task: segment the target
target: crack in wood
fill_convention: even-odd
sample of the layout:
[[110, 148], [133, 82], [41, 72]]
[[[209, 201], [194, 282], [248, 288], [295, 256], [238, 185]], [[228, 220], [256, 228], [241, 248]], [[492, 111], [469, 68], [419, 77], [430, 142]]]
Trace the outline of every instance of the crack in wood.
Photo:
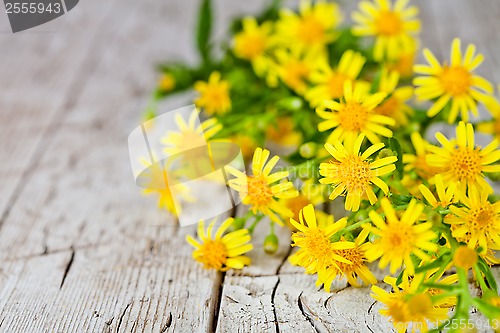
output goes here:
[[290, 255], [293, 249], [291, 245], [290, 245], [288, 250], [279, 266], [278, 266], [276, 271], [276, 275], [279, 275], [283, 265], [284, 265], [286, 261]]
[[221, 306], [223, 291], [223, 287], [225, 279], [226, 273], [227, 272], [220, 272], [218, 273], [219, 279], [219, 286], [217, 289], [217, 295], [215, 295], [216, 299], [214, 303], [214, 313], [213, 320], [211, 324], [211, 332], [216, 332], [217, 330], [218, 321], [221, 310]]
[[309, 322], [316, 332], [321, 333], [317, 327], [315, 325], [310, 315], [308, 315], [310, 314], [305, 312], [303, 303], [302, 302], [302, 296], [303, 292], [301, 292], [298, 297], [297, 303], [300, 310], [303, 315]]
[[71, 249], [71, 255], [69, 260], [65, 268], [63, 276], [61, 281], [60, 288], [61, 290], [63, 286], [74, 261], [75, 253], [75, 251], [72, 247]]
[[116, 329], [116, 333], [118, 333], [122, 323], [124, 317], [126, 313], [130, 306], [131, 306], [132, 302], [131, 302], [127, 304], [124, 310], [121, 315]]
[[[370, 306], [368, 309], [367, 313], [370, 314], [370, 311], [371, 313], [373, 307], [377, 302], [378, 301], [374, 301]], [[369, 326], [366, 320], [367, 317], [366, 316], [364, 321], [366, 326], [370, 332], [375, 333]]]
[[275, 296], [276, 294], [277, 288], [280, 282], [280, 278], [278, 276], [277, 281], [272, 291], [271, 296], [271, 303], [273, 311], [275, 327], [277, 333], [280, 333], [279, 325], [277, 317], [275, 300]]
[[161, 328], [160, 333], [162, 333], [166, 332], [169, 327], [171, 326], [172, 322], [172, 314], [173, 313], [169, 312], [165, 325]]

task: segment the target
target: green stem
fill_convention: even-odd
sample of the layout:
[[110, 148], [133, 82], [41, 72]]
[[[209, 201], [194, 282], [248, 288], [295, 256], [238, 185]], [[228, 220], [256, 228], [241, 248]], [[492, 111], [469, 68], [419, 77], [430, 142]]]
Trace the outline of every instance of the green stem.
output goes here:
[[255, 218], [254, 222], [252, 224], [248, 229], [250, 235], [252, 235], [254, 230], [257, 225], [262, 219], [265, 216], [261, 214], [260, 215], [256, 215]]

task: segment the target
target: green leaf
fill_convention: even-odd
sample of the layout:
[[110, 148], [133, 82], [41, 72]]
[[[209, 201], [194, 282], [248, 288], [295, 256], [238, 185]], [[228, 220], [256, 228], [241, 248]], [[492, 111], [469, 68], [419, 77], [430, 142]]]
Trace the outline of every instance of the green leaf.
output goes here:
[[482, 258], [478, 261], [478, 266], [480, 270], [485, 276], [486, 280], [488, 283], [491, 289], [498, 293], [498, 287], [490, 268]]
[[210, 49], [209, 40], [211, 35], [212, 25], [212, 9], [211, 0], [202, 0], [198, 18], [197, 35], [197, 47], [200, 55], [205, 65], [210, 62]]
[[389, 148], [395, 152], [398, 159], [395, 163], [396, 167], [396, 171], [398, 172], [400, 178], [404, 177], [403, 176], [404, 171], [403, 160], [403, 155], [402, 151], [401, 146], [398, 140], [394, 138], [389, 138]]
[[415, 274], [418, 274], [432, 269], [441, 267], [444, 265], [448, 264], [450, 257], [447, 255], [443, 255], [439, 257], [439, 258], [432, 262], [428, 264], [420, 266], [415, 269]]

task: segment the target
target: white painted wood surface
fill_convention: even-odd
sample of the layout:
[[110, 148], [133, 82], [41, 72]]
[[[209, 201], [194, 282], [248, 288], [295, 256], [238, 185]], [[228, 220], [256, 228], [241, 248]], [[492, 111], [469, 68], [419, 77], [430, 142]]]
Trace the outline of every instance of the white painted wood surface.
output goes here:
[[[127, 135], [136, 125], [155, 82], [154, 64], [165, 59], [183, 59], [192, 63], [197, 61], [192, 43], [197, 1], [112, 0], [108, 1], [85, 0], [69, 13], [56, 21], [30, 31], [14, 35], [9, 33], [5, 15], [0, 17], [0, 170], [0, 332], [281, 332], [390, 332], [390, 325], [377, 313], [381, 305], [371, 300], [368, 289], [356, 289], [339, 282], [335, 292], [328, 294], [314, 287], [314, 278], [287, 263], [289, 235], [285, 229], [280, 230], [280, 249], [274, 256], [266, 256], [258, 245], [267, 233], [257, 228], [256, 249], [251, 254], [253, 265], [239, 272], [216, 273], [203, 270], [191, 258], [191, 248], [184, 241], [185, 234], [195, 234], [192, 227], [178, 228], [169, 216], [156, 210], [154, 198], [142, 197], [133, 182], [127, 155]], [[447, 55], [452, 38], [456, 36], [475, 43], [487, 59], [480, 72], [495, 82], [500, 82], [500, 5], [497, 0], [419, 0], [423, 22], [423, 44], [441, 56]], [[223, 38], [229, 18], [237, 14], [255, 12], [264, 2], [215, 0], [217, 38]], [[182, 95], [168, 103], [173, 108], [189, 103]]]

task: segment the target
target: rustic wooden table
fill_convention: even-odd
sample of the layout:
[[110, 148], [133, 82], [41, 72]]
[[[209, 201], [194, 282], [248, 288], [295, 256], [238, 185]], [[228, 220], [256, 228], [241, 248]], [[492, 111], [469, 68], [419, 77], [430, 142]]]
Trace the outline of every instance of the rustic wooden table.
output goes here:
[[[198, 1], [111, 0], [105, 1], [85, 0], [64, 17], [35, 29], [14, 35], [10, 32], [4, 15], [0, 15], [0, 185], [0, 332], [293, 332], [391, 332], [385, 319], [377, 314], [381, 306], [370, 298], [368, 289], [356, 289], [339, 282], [333, 294], [327, 294], [314, 288], [314, 277], [305, 275], [286, 261], [289, 252], [287, 231], [280, 230], [281, 243], [279, 251], [273, 256], [266, 256], [259, 245], [266, 232], [257, 232], [256, 249], [251, 254], [254, 265], [239, 272], [216, 273], [203, 270], [191, 257], [191, 248], [183, 239], [196, 231], [192, 227], [178, 228], [167, 214], [156, 209], [154, 198], [141, 196], [132, 179], [127, 150], [127, 136], [136, 125], [155, 82], [153, 64], [165, 59], [197, 60], [191, 43]], [[414, 2], [421, 7], [423, 45], [429, 47], [441, 57], [448, 55], [451, 40], [456, 36], [475, 43], [487, 60], [478, 72], [495, 82], [500, 81], [500, 0], [421, 0]], [[222, 39], [229, 17], [237, 14], [255, 12], [264, 1], [246, 2], [215, 0], [217, 37]], [[189, 95], [176, 97], [168, 103], [172, 109], [189, 103]]]

